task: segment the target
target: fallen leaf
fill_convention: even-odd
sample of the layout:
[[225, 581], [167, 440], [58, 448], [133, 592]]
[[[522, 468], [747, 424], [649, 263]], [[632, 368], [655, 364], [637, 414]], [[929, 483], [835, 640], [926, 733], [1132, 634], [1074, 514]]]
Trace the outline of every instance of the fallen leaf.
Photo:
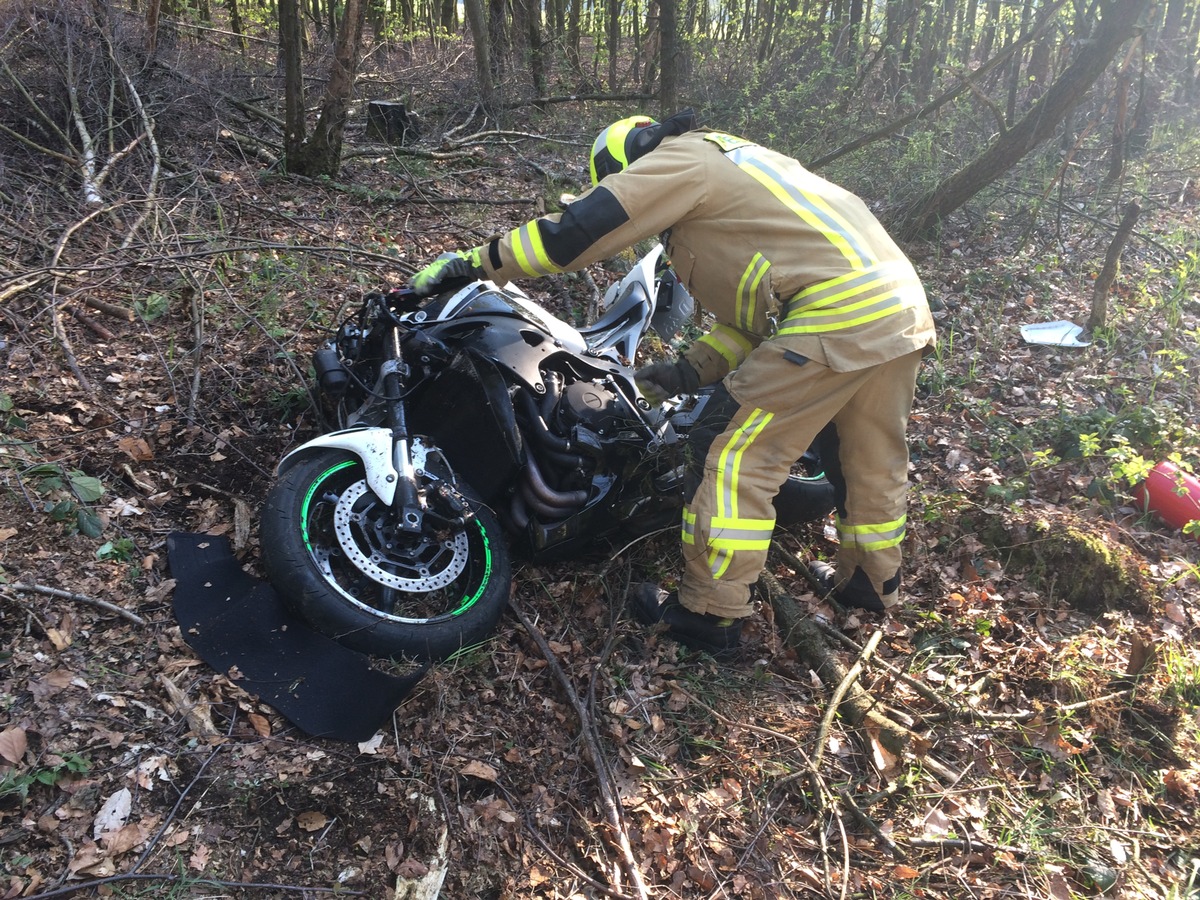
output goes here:
[[936, 837], [943, 837], [950, 833], [953, 828], [953, 822], [938, 808], [933, 808], [926, 816], [924, 820], [924, 826], [925, 834]]
[[93, 823], [93, 838], [98, 840], [103, 833], [119, 831], [126, 823], [131, 812], [132, 800], [132, 794], [128, 788], [122, 788], [108, 797], [97, 814]]
[[1106, 821], [1114, 821], [1117, 817], [1116, 807], [1111, 794], [1107, 788], [1102, 788], [1097, 791], [1096, 800], [1102, 818]]
[[252, 712], [248, 714], [248, 718], [253, 729], [260, 737], [269, 737], [271, 733], [270, 723], [268, 718], [258, 713]]
[[73, 640], [69, 633], [65, 633], [60, 629], [53, 627], [46, 627], [45, 632], [47, 637], [51, 642], [56, 651], [61, 651], [66, 649], [71, 646]]
[[886, 777], [896, 774], [899, 770], [901, 761], [899, 757], [888, 750], [882, 742], [879, 729], [868, 726], [867, 731], [871, 748], [873, 762], [880, 773]]
[[312, 832], [319, 831], [327, 825], [328, 819], [324, 814], [317, 811], [306, 811], [300, 813], [296, 819], [297, 825], [303, 830], [307, 832]]
[[912, 867], [902, 864], [897, 864], [892, 871], [893, 878], [908, 880], [914, 879], [920, 877], [920, 871]]
[[206, 845], [199, 843], [189, 859], [189, 868], [198, 871], [203, 871], [207, 866], [211, 856], [211, 849]]
[[358, 744], [358, 752], [368, 755], [374, 755], [378, 753], [381, 747], [384, 737], [382, 732], [377, 733], [369, 740]]
[[115, 866], [111, 860], [105, 856], [97, 844], [89, 840], [83, 843], [68, 865], [68, 869], [71, 873], [80, 874], [84, 873], [98, 877], [106, 877], [115, 873]]
[[0, 757], [14, 765], [21, 761], [27, 749], [28, 741], [25, 729], [15, 726], [10, 726], [0, 733]]
[[459, 770], [459, 774], [473, 776], [489, 782], [495, 782], [498, 778], [498, 773], [496, 769], [490, 765], [481, 761], [476, 760], [472, 760]]
[[149, 834], [143, 825], [136, 823], [130, 823], [115, 831], [106, 832], [99, 837], [109, 857], [115, 858], [132, 850], [144, 841]]
[[1181, 601], [1177, 599], [1173, 599], [1165, 602], [1162, 608], [1168, 619], [1177, 624], [1183, 625], [1187, 624], [1187, 614]]
[[148, 461], [154, 458], [153, 450], [146, 440], [139, 437], [128, 436], [120, 439], [116, 442], [116, 447], [135, 461]]

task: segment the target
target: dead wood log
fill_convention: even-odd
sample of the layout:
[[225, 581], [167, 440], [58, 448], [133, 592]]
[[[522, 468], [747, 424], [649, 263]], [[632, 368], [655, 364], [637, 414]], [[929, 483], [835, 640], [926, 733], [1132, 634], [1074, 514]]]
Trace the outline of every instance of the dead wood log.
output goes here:
[[[764, 571], [762, 578], [768, 589], [769, 599], [780, 631], [786, 643], [793, 648], [824, 683], [833, 687], [849, 681], [849, 669], [837, 656], [824, 638], [816, 622], [799, 607], [774, 576]], [[877, 708], [877, 702], [861, 685], [851, 681], [839, 706], [839, 713], [853, 726], [865, 725], [877, 730], [884, 747], [890, 752], [898, 756], [907, 750], [914, 736], [910, 730], [892, 720]]]
[[69, 312], [73, 318], [89, 329], [101, 339], [110, 341], [115, 339], [115, 335], [102, 325], [76, 308], [70, 308]]
[[105, 314], [113, 318], [119, 319], [130, 322], [135, 321], [135, 315], [132, 309], [95, 298], [85, 296], [80, 298], [83, 303], [89, 307]]

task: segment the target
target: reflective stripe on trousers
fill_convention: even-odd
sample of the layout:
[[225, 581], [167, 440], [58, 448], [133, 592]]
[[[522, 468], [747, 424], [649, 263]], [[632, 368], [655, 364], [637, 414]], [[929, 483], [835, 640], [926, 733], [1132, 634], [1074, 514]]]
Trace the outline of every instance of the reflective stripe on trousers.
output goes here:
[[796, 460], [805, 452], [826, 423], [832, 421], [838, 431], [840, 466], [846, 485], [839, 515], [840, 544], [837, 567], [851, 573], [860, 566], [882, 597], [900, 566], [905, 517], [908, 452], [905, 438], [920, 350], [876, 367], [841, 374], [786, 352], [785, 342], [775, 340], [760, 345], [725, 383], [740, 406], [706, 453], [702, 482], [684, 512], [682, 537], [685, 568], [679, 599], [691, 610], [726, 617], [740, 617], [751, 613], [750, 591], [765, 564], [774, 522], [772, 499]]

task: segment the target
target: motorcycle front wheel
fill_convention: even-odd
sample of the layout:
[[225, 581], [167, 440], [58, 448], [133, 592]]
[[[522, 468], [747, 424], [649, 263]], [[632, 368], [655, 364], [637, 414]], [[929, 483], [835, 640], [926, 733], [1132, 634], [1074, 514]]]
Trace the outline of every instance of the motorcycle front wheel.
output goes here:
[[314, 629], [355, 650], [375, 656], [439, 661], [490, 636], [508, 601], [511, 578], [510, 560], [497, 519], [485, 506], [464, 492], [472, 514], [462, 525], [450, 526], [427, 514], [421, 532], [405, 531], [397, 526], [393, 512], [366, 486], [364, 464], [354, 455], [338, 450], [319, 450], [285, 471], [268, 495], [261, 519], [262, 559], [268, 578], [286, 603]]

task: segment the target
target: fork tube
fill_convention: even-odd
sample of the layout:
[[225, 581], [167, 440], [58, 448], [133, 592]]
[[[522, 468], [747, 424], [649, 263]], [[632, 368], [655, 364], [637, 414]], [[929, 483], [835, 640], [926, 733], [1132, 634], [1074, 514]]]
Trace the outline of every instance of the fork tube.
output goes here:
[[404, 531], [420, 531], [422, 523], [422, 514], [411, 456], [405, 406], [403, 396], [407, 371], [404, 361], [398, 329], [392, 328], [390, 335], [392, 368], [385, 376], [384, 382], [387, 398], [387, 422], [393, 436], [393, 464], [399, 474], [399, 482], [393, 504], [394, 511], [398, 513], [398, 522]]

